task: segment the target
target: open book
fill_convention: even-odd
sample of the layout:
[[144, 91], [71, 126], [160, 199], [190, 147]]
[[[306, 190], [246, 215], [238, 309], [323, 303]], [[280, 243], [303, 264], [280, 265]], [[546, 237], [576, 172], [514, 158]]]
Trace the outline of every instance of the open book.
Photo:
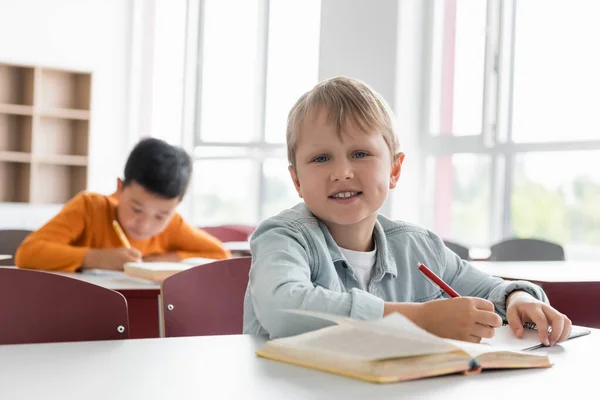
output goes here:
[[440, 338], [422, 329], [401, 314], [392, 314], [382, 319], [371, 321], [360, 321], [349, 318], [314, 312], [290, 311], [303, 315], [321, 318], [337, 323], [337, 325], [286, 338], [270, 340], [256, 354], [267, 358], [369, 381], [382, 383], [404, 381], [433, 376], [457, 373], [479, 373], [482, 369], [525, 368], [551, 367], [548, 355], [509, 350], [485, 344], [477, 344]]
[[197, 257], [193, 258], [189, 258], [178, 262], [130, 262], [124, 264], [124, 272], [128, 275], [139, 278], [151, 280], [157, 282], [161, 282], [170, 276], [193, 267], [213, 262], [217, 260], [206, 258]]

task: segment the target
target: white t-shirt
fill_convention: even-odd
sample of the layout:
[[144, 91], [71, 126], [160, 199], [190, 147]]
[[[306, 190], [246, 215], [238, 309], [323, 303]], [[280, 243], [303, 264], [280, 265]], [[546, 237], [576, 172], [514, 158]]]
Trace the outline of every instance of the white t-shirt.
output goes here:
[[366, 252], [362, 252], [340, 248], [350, 265], [354, 269], [356, 277], [358, 281], [360, 289], [367, 291], [368, 284], [371, 278], [376, 259], [376, 248], [372, 251]]

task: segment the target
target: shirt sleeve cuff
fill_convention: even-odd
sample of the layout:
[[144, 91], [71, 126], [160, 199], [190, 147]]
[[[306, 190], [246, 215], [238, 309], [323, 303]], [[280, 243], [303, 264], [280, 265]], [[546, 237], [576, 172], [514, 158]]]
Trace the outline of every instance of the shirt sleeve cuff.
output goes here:
[[351, 291], [352, 297], [352, 304], [349, 317], [360, 320], [372, 320], [382, 318], [384, 309], [384, 301], [381, 299], [367, 292], [355, 288]]
[[504, 319], [506, 314], [506, 300], [509, 295], [515, 291], [523, 291], [529, 294], [535, 298], [547, 304], [549, 301], [544, 291], [539, 286], [529, 282], [523, 281], [513, 281], [507, 283], [506, 287], [505, 285], [500, 296], [492, 300], [496, 308], [496, 310]]

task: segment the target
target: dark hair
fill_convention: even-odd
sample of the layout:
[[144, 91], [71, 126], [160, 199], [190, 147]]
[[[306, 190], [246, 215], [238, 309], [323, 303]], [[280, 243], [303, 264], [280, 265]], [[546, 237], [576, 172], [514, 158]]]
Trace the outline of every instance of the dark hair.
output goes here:
[[124, 187], [135, 181], [150, 192], [163, 197], [171, 199], [184, 196], [191, 178], [192, 170], [192, 162], [190, 157], [183, 149], [171, 145], [161, 140], [153, 138], [148, 138], [140, 141], [131, 152], [126, 163], [124, 171]]

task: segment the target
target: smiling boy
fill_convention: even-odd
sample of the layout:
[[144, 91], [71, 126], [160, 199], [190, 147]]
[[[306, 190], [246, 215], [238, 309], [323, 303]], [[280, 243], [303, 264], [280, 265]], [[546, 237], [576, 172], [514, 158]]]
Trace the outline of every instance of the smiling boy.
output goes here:
[[[391, 112], [381, 97], [360, 81], [339, 77], [322, 82], [301, 97], [290, 111], [287, 130], [289, 171], [297, 192], [304, 202], [261, 223], [251, 239], [252, 265], [244, 306], [244, 333], [269, 333], [273, 337], [293, 335], [329, 325], [322, 321], [281, 311], [285, 309], [320, 311], [365, 320], [377, 319], [394, 312], [401, 313], [423, 328], [439, 336], [475, 342], [491, 337], [506, 317], [515, 335], [522, 336], [524, 322], [533, 321], [538, 325], [541, 341], [549, 345], [567, 339], [571, 328], [570, 320], [550, 306], [542, 289], [524, 281], [507, 282], [483, 273], [445, 247], [442, 240], [430, 231], [415, 225], [388, 219], [378, 213], [390, 190], [396, 187], [405, 155], [400, 152]], [[428, 282], [417, 270], [417, 264], [423, 262], [464, 297], [445, 299], [442, 291]]]
[[[73, 271], [90, 268], [122, 270], [124, 263], [138, 261], [178, 261], [185, 258], [200, 257], [219, 259], [227, 258], [229, 253], [216, 238], [187, 224], [175, 210], [187, 190], [192, 175], [192, 161], [185, 151], [160, 140], [151, 138], [140, 141], [131, 152], [126, 163], [123, 180], [117, 179], [117, 192], [109, 196], [93, 193], [83, 192], [74, 197], [57, 215], [41, 228], [27, 237], [16, 252], [16, 263], [18, 267], [58, 271]], [[132, 247], [124, 248], [112, 226], [113, 220], [118, 220]]]

